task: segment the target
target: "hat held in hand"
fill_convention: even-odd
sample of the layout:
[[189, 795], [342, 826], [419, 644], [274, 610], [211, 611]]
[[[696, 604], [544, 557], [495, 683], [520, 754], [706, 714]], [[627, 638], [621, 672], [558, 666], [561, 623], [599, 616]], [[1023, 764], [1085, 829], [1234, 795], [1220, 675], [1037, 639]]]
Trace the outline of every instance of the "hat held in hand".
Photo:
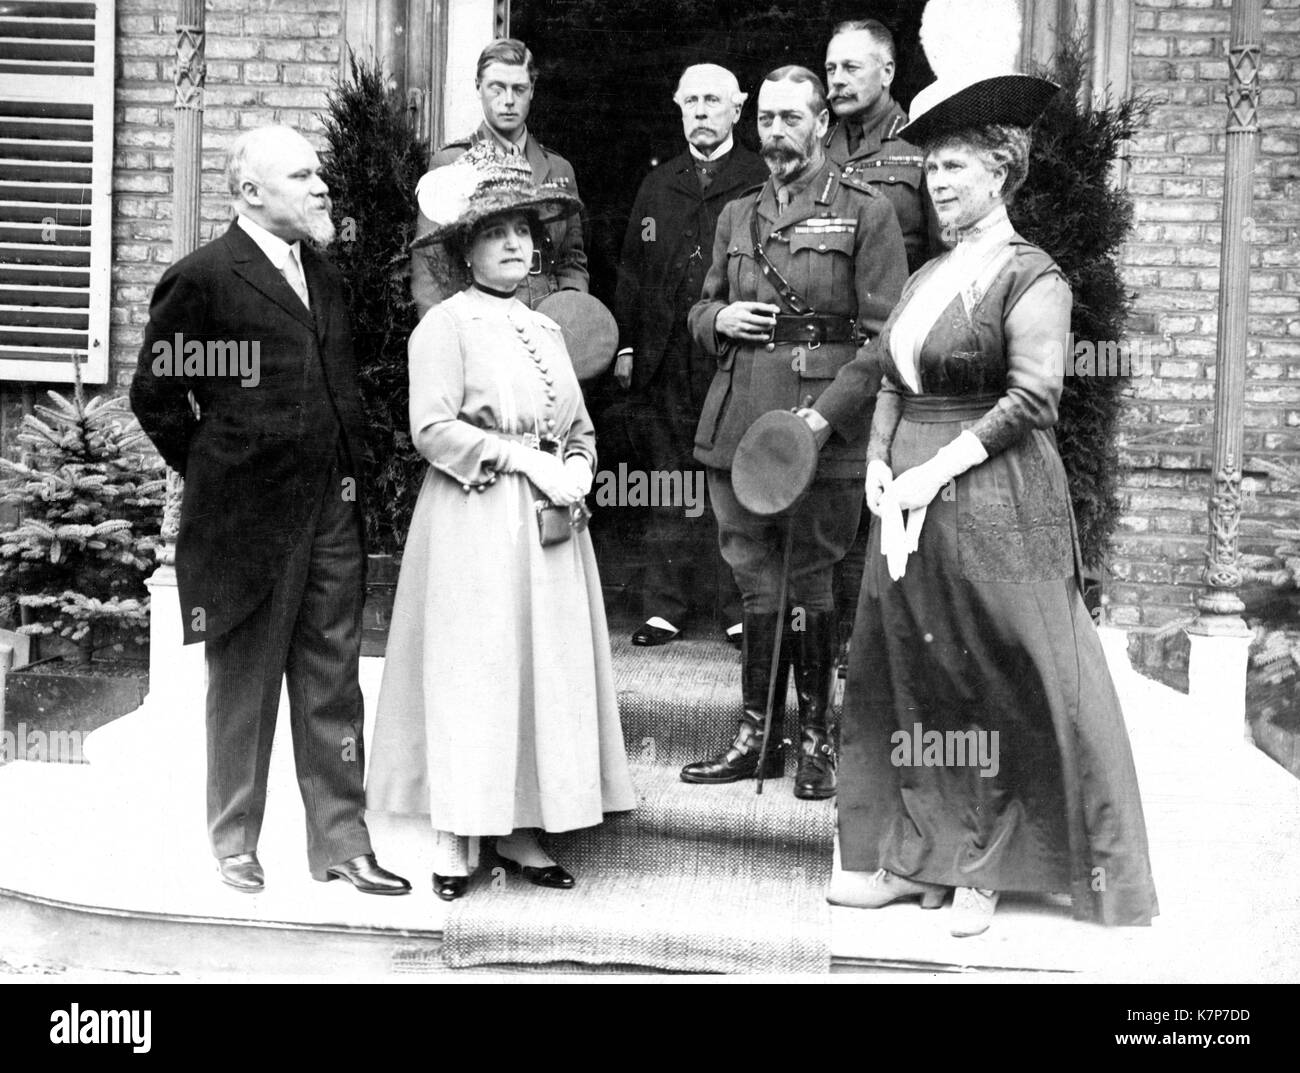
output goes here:
[[1029, 127], [1037, 120], [1060, 87], [1047, 79], [1016, 73], [1023, 27], [1018, 0], [929, 0], [922, 18], [920, 36], [925, 53], [937, 80], [917, 93], [909, 109], [910, 122], [898, 132], [898, 137], [919, 145], [962, 130], [994, 124]]
[[814, 483], [818, 463], [818, 448], [815, 435], [805, 419], [788, 410], [774, 410], [763, 414], [752, 423], [738, 444], [732, 463], [732, 485], [736, 498], [745, 509], [758, 516], [771, 517], [790, 514], [798, 505]]

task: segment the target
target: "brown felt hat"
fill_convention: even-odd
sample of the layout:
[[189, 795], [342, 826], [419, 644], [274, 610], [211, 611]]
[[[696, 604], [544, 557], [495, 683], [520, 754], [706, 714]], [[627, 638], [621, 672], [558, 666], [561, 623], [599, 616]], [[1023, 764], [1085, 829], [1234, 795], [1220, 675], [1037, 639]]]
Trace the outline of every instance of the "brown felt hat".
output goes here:
[[809, 491], [816, 476], [818, 452], [815, 434], [803, 418], [788, 410], [774, 410], [761, 415], [748, 429], [738, 444], [732, 464], [732, 486], [737, 499], [745, 509], [760, 516], [773, 517], [790, 513]]
[[577, 378], [581, 381], [589, 380], [603, 373], [612, 363], [618, 343], [618, 327], [614, 316], [602, 302], [590, 294], [570, 289], [551, 292], [538, 303], [535, 310], [559, 324]]

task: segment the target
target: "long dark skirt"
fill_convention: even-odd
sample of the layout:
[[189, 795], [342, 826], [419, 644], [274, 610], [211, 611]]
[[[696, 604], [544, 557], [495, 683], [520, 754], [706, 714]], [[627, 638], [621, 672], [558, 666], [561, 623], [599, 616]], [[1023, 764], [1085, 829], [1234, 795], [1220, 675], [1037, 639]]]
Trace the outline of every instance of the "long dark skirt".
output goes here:
[[[1158, 910], [1149, 864], [1144, 820], [1126, 728], [1097, 632], [1083, 604], [1076, 580], [1073, 534], [1063, 470], [1050, 433], [1037, 432], [962, 476], [930, 505], [918, 547], [900, 581], [891, 581], [880, 551], [880, 525], [873, 526], [852, 644], [843, 724], [839, 817], [842, 863], [850, 871], [882, 869], [926, 882], [1000, 890], [1070, 893], [1076, 916], [1109, 924], [1148, 924]], [[896, 474], [925, 460], [960, 432], [964, 424], [938, 407], [903, 417], [892, 447]]]

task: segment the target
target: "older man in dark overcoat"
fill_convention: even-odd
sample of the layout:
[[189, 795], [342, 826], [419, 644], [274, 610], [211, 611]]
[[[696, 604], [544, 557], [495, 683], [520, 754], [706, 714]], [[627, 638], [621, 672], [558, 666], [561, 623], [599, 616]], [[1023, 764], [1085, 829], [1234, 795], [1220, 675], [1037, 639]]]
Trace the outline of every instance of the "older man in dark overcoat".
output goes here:
[[287, 127], [264, 127], [245, 133], [232, 144], [226, 173], [238, 218], [223, 235], [169, 267], [156, 288], [131, 390], [132, 408], [165, 461], [185, 479], [175, 560], [185, 643], [206, 642], [207, 803], [210, 840], [222, 880], [243, 893], [263, 890], [264, 874], [256, 852], [263, 817], [271, 748], [283, 679], [287, 676], [295, 766], [306, 812], [308, 865], [317, 880], [341, 878], [367, 894], [402, 894], [410, 884], [377, 865], [364, 820], [363, 702], [358, 677], [365, 559], [358, 484], [364, 437], [347, 301], [340, 275], [317, 249], [335, 236], [317, 154], [303, 137]]
[[[615, 366], [616, 380], [631, 392], [625, 411], [630, 438], [639, 462], [652, 471], [686, 476], [703, 472], [692, 456], [696, 423], [715, 368], [714, 360], [692, 339], [686, 315], [699, 297], [711, 260], [717, 220], [725, 204], [767, 176], [762, 159], [732, 138], [745, 98], [733, 73], [715, 64], [697, 64], [684, 70], [673, 97], [680, 110], [687, 149], [654, 169], [642, 183], [631, 210], [620, 258], [614, 312], [619, 325], [620, 347]], [[723, 574], [722, 608], [729, 628], [740, 622], [739, 599], [732, 580], [719, 561], [714, 521], [703, 504], [661, 503], [652, 507], [646, 543], [647, 562], [642, 601], [646, 620], [632, 635], [633, 645], [652, 646], [675, 639], [694, 612], [711, 611], [719, 593], [718, 574]]]

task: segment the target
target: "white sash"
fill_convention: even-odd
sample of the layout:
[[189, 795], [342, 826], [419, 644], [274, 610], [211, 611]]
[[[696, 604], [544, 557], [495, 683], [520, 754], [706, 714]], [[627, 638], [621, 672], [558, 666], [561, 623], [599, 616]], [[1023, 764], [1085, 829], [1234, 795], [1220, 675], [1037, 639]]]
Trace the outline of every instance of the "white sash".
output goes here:
[[1010, 243], [1015, 233], [1002, 205], [977, 226], [977, 231], [936, 262], [927, 278], [921, 281], [895, 320], [890, 332], [889, 349], [901, 377], [911, 392], [919, 393], [919, 356], [925, 340], [939, 317], [959, 293], [968, 316], [989, 285], [1013, 254]]
[[[968, 318], [998, 274], [1014, 254], [1010, 242], [1015, 233], [1003, 206], [998, 207], [949, 253], [936, 262], [928, 277], [921, 281], [893, 323], [888, 342], [894, 364], [908, 389], [920, 395], [919, 368], [921, 348], [940, 315], [960, 293]], [[904, 524], [901, 509], [887, 492], [881, 502], [881, 553], [886, 557], [889, 576], [896, 581], [904, 576], [908, 555], [916, 551], [928, 507], [911, 508]]]

